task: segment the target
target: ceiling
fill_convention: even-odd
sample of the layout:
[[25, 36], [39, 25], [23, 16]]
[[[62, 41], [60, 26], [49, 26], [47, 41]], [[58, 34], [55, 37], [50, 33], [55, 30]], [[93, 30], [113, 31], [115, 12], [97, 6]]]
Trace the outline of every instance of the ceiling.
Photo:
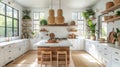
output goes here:
[[[61, 0], [62, 6], [64, 6], [72, 8], [85, 8], [91, 6], [97, 2], [99, 0]], [[15, 0], [15, 1], [25, 7], [36, 8], [46, 8], [50, 6], [51, 4], [51, 0]], [[59, 0], [53, 0], [53, 4], [54, 6], [59, 4]]]

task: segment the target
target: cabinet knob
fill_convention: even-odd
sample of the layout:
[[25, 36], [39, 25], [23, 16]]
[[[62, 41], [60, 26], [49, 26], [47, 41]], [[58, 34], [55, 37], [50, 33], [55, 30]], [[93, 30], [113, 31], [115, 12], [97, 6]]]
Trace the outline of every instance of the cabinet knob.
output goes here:
[[120, 54], [117, 52], [115, 52], [115, 54]]
[[107, 50], [107, 48], [103, 48], [106, 50]]
[[116, 61], [119, 61], [119, 59], [115, 58]]

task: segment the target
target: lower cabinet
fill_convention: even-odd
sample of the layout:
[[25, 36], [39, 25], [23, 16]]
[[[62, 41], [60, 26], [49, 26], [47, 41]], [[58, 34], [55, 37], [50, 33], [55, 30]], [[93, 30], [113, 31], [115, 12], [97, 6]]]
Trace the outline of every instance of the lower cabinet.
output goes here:
[[23, 54], [27, 51], [29, 50], [29, 46], [28, 41], [27, 39], [22, 39], [24, 40], [19, 40], [13, 41], [11, 44], [11, 42], [5, 45], [1, 46], [0, 47], [0, 67], [1, 67], [13, 60], [14, 60]]
[[109, 43], [108, 45], [104, 45], [104, 43], [100, 43], [96, 41], [88, 40], [86, 40], [85, 43], [85, 50], [95, 58], [106, 67], [119, 67], [120, 65], [120, 49], [118, 48], [112, 47], [115, 45], [109, 46]]
[[84, 46], [84, 40], [82, 39], [68, 39], [68, 40], [72, 45], [70, 48], [70, 50], [83, 50], [84, 48], [83, 44]]

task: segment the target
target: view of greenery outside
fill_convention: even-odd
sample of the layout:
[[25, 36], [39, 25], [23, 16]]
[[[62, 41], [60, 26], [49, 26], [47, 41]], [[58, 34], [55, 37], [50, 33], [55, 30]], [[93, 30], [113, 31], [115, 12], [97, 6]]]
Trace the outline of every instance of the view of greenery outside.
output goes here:
[[107, 23], [102, 23], [102, 28], [101, 33], [102, 31], [101, 37], [107, 39]]
[[[19, 21], [18, 16], [18, 10], [15, 9], [7, 5], [6, 5], [5, 4], [0, 2], [0, 37], [4, 37], [7, 36], [5, 37], [14, 36], [18, 36], [19, 35], [18, 32], [19, 34], [18, 29], [19, 29], [18, 26], [19, 28], [18, 23], [19, 25], [18, 19]], [[5, 5], [6, 7], [5, 9]], [[5, 15], [5, 13], [6, 13], [6, 14]]]
[[34, 12], [33, 15], [34, 15], [33, 19], [34, 23], [33, 24], [33, 28], [34, 32], [39, 32], [40, 30], [40, 26], [39, 28], [40, 24], [40, 20], [45, 19], [45, 13], [43, 12]]
[[79, 10], [79, 12], [72, 12], [72, 20], [73, 20], [77, 21], [78, 27], [78, 29], [79, 31], [78, 30], [79, 36], [84, 36], [84, 29], [85, 31], [84, 26], [84, 17], [83, 19], [82, 14]]

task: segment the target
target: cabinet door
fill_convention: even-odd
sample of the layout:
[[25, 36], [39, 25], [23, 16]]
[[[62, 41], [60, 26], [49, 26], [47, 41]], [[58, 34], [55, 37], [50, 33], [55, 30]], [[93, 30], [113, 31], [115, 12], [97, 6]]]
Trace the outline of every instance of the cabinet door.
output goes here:
[[4, 46], [0, 47], [0, 67], [2, 67], [4, 65], [4, 61], [3, 50]]

